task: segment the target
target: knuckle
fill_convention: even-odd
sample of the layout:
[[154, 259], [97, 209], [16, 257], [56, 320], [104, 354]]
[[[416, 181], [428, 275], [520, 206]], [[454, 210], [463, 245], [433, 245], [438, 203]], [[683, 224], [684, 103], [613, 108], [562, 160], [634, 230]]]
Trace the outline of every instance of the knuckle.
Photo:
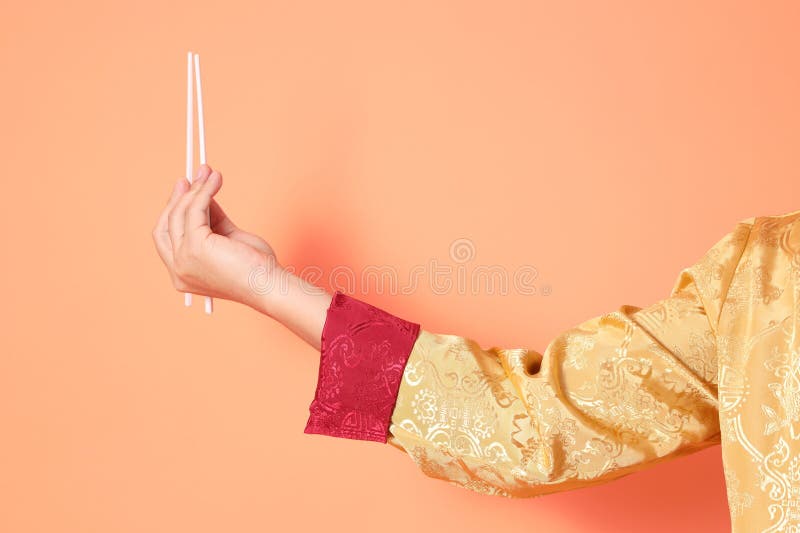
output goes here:
[[179, 292], [185, 292], [189, 291], [190, 287], [180, 278], [176, 276], [172, 276], [172, 281], [174, 288]]
[[154, 240], [158, 241], [164, 234], [166, 228], [164, 224], [159, 221], [159, 223], [155, 225], [152, 229], [151, 234]]
[[189, 272], [185, 264], [176, 261], [174, 268], [174, 275], [175, 279], [182, 283], [184, 283], [188, 280]]

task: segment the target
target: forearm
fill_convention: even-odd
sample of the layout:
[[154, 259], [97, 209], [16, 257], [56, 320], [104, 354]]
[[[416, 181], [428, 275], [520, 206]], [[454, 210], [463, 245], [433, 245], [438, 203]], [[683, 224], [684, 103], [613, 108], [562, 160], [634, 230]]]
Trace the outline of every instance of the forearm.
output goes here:
[[327, 310], [330, 305], [332, 295], [323, 289], [310, 283], [280, 267], [276, 267], [270, 275], [270, 282], [268, 286], [257, 292], [251, 306], [281, 323], [317, 350], [321, 348], [321, 334], [325, 323]]

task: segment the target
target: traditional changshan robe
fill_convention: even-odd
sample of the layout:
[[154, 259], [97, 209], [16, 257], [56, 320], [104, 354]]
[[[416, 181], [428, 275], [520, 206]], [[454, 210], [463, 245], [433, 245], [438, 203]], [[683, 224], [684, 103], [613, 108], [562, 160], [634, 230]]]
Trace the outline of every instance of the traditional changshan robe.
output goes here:
[[668, 296], [646, 307], [626, 305], [571, 327], [552, 339], [543, 353], [524, 348], [483, 348], [467, 337], [432, 333], [413, 323], [339, 292], [333, 297], [323, 330], [318, 381], [305, 432], [387, 443], [409, 455], [424, 474], [480, 493], [510, 497], [531, 497], [607, 482], [664, 461], [720, 443], [733, 532], [800, 531], [800, 210], [781, 215], [741, 219], [693, 264], [680, 271]]

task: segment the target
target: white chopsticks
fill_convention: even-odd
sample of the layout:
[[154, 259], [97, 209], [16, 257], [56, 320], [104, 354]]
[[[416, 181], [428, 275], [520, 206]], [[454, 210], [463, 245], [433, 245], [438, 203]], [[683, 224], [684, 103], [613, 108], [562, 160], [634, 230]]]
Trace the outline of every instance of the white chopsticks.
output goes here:
[[[198, 125], [200, 156], [200, 165], [206, 164], [206, 153], [203, 106], [201, 78], [200, 73], [199, 55], [189, 51], [187, 58], [187, 103], [186, 126], [186, 179], [191, 183], [193, 179], [193, 136], [194, 132], [193, 121], [193, 81], [196, 81]], [[213, 314], [213, 297], [205, 296], [205, 314]], [[192, 306], [192, 293], [184, 293], [184, 306]]]

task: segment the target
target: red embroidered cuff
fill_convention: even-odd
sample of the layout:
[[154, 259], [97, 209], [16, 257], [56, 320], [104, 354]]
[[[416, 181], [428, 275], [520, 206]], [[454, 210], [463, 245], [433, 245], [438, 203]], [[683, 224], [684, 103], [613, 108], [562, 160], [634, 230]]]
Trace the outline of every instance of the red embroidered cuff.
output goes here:
[[309, 408], [310, 414], [304, 433], [373, 441], [387, 443], [388, 429], [405, 366], [419, 332], [420, 325], [403, 320], [382, 310], [337, 291], [330, 303], [322, 333], [319, 373], [315, 396]]

